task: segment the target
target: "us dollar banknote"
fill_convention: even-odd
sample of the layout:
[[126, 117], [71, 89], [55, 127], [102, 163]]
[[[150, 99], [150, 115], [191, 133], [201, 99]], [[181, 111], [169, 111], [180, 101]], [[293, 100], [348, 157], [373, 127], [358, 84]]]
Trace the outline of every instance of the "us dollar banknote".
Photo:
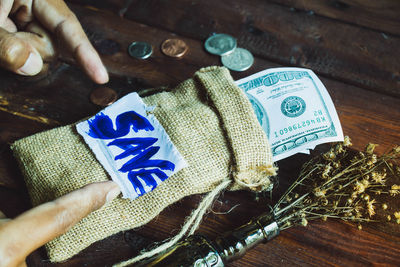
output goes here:
[[315, 73], [308, 69], [298, 68], [273, 68], [252, 75], [243, 79], [236, 81], [236, 83], [247, 95], [253, 107], [258, 119], [268, 138], [271, 146], [274, 162], [283, 159], [297, 153], [307, 153], [317, 145], [324, 143], [331, 142], [343, 141], [343, 131], [337, 113], [330, 96], [325, 87]]

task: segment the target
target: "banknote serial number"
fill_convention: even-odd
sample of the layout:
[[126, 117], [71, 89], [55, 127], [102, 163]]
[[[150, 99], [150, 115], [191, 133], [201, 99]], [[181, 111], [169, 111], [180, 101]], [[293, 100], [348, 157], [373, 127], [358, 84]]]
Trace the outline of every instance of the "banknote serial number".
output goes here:
[[290, 125], [286, 127], [276, 131], [274, 131], [275, 138], [278, 138], [286, 135], [301, 129], [303, 130], [309, 127], [311, 127], [322, 123], [326, 123], [327, 121], [321, 110], [318, 110], [313, 112], [314, 118], [301, 121], [302, 122], [297, 122], [292, 125]]

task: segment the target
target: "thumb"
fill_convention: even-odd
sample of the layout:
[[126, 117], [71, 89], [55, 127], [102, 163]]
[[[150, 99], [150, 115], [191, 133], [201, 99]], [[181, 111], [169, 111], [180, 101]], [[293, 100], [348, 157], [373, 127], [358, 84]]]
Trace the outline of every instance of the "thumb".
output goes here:
[[0, 27], [0, 66], [6, 69], [16, 73], [22, 75], [32, 76], [38, 74], [42, 69], [43, 65], [43, 61], [39, 53], [28, 41], [21, 38], [15, 33], [11, 33], [7, 31]]

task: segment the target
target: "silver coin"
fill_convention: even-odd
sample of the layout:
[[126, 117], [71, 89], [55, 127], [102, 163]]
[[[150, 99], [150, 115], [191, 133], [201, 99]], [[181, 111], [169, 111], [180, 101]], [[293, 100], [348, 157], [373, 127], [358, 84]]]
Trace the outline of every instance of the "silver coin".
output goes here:
[[132, 42], [129, 46], [128, 51], [130, 56], [140, 59], [145, 59], [151, 56], [152, 52], [153, 52], [152, 47], [149, 43], [145, 42]]
[[233, 37], [229, 35], [225, 34], [215, 34], [207, 39], [204, 44], [205, 48], [209, 53], [222, 56], [222, 55], [226, 55], [234, 51], [237, 45], [236, 39]]
[[254, 58], [252, 54], [248, 50], [241, 48], [236, 48], [233, 52], [227, 55], [222, 56], [221, 59], [223, 65], [228, 68], [235, 71], [244, 71], [250, 68], [254, 62]]

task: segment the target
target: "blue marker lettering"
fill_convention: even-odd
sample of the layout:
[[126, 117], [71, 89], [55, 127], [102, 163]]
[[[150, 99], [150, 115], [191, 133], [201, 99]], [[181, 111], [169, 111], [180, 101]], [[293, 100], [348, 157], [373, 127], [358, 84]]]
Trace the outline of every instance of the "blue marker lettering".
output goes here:
[[144, 117], [137, 113], [133, 111], [129, 111], [116, 116], [116, 130], [114, 130], [113, 123], [111, 119], [106, 115], [102, 113], [96, 114], [94, 119], [88, 121], [90, 129], [88, 135], [94, 138], [105, 139], [113, 139], [121, 137], [127, 135], [129, 132], [131, 127], [136, 133], [140, 130], [153, 131], [154, 129], [153, 125]]
[[94, 138], [103, 139], [115, 139], [107, 144], [107, 146], [116, 146], [125, 151], [114, 157], [114, 160], [119, 160], [131, 156], [135, 156], [123, 164], [119, 171], [126, 173], [137, 194], [142, 195], [146, 193], [142, 183], [139, 179], [141, 179], [153, 190], [158, 184], [153, 175], [158, 177], [162, 182], [169, 177], [161, 170], [168, 170], [173, 171], [176, 165], [167, 160], [151, 159], [160, 149], [160, 146], [153, 146], [159, 139], [152, 137], [119, 138], [127, 135], [131, 128], [136, 132], [140, 130], [153, 131], [154, 127], [146, 118], [133, 111], [129, 111], [116, 116], [116, 128], [115, 130], [112, 120], [106, 115], [102, 113], [97, 114], [94, 119], [88, 120], [89, 128], [88, 135]]
[[[149, 147], [157, 141], [157, 139], [153, 140], [149, 140], [150, 138], [131, 138], [127, 139], [119, 139], [112, 142], [107, 145], [115, 145], [123, 149], [128, 149], [116, 157], [115, 160], [123, 158], [121, 156], [125, 157], [131, 155], [137, 156], [123, 165], [119, 170], [122, 172], [127, 172], [133, 169], [152, 167], [157, 167], [164, 170], [169, 170], [174, 171], [175, 165], [169, 161], [163, 160], [151, 160], [149, 159], [159, 151], [160, 147], [158, 146]], [[133, 146], [130, 148], [126, 147], [129, 141]], [[148, 139], [143, 142], [142, 144], [141, 139]], [[123, 142], [123, 145], [118, 144]]]
[[138, 178], [140, 177], [142, 179], [147, 183], [145, 184], [149, 186], [153, 189], [152, 190], [157, 186], [157, 182], [156, 181], [152, 175], [156, 175], [162, 181], [163, 181], [169, 177], [162, 171], [158, 169], [152, 169], [144, 170], [146, 169], [142, 169], [138, 171], [130, 171], [128, 174], [128, 178], [130, 182], [131, 182], [135, 189], [138, 194], [137, 189], [139, 189], [140, 193], [141, 194], [138, 195], [142, 195], [146, 193], [141, 183]]
[[157, 138], [148, 137], [150, 138], [140, 137], [142, 138], [131, 138], [117, 139], [109, 143], [108, 146], [112, 146], [113, 145], [125, 150], [124, 152], [115, 157], [115, 160], [121, 159], [126, 157], [130, 155], [136, 155], [143, 151], [143, 150], [157, 142]]

